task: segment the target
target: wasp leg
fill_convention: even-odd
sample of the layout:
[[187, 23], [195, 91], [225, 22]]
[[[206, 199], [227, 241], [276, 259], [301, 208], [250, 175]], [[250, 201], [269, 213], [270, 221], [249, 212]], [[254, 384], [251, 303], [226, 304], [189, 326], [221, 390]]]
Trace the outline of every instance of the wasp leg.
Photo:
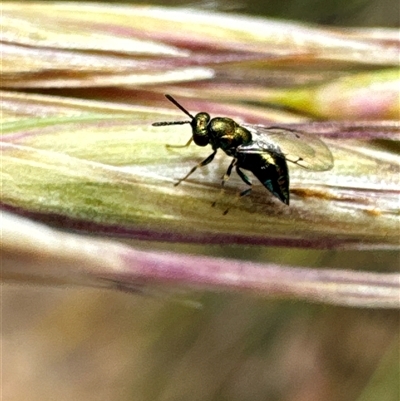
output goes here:
[[165, 146], [168, 148], [184, 148], [189, 146], [193, 140], [193, 137], [191, 137], [187, 143], [183, 145], [174, 145], [166, 144]]
[[[248, 188], [241, 192], [239, 194], [235, 201], [236, 204], [237, 200], [241, 198], [250, 194], [252, 190], [251, 185], [252, 187], [252, 183], [250, 179], [242, 172], [236, 164], [236, 171], [239, 176], [246, 184], [250, 186], [250, 188]], [[226, 215], [228, 213], [229, 209], [228, 207], [223, 213], [223, 215]], [[232, 162], [232, 168], [234, 164]]]
[[221, 189], [220, 193], [216, 200], [212, 203], [212, 207], [215, 207], [216, 204], [223, 194], [224, 192], [224, 188], [223, 188], [226, 181], [229, 179], [233, 168], [236, 164], [237, 160], [235, 159], [233, 159], [228, 168], [226, 172], [223, 176], [222, 178]]
[[236, 167], [236, 171], [239, 176], [247, 185], [252, 186], [252, 183], [250, 179], [243, 173], [237, 165]]
[[237, 159], [233, 159], [226, 172], [222, 178], [222, 181], [221, 185], [224, 186], [225, 182], [229, 179], [233, 168], [236, 164], [237, 163]]
[[186, 180], [197, 168], [202, 167], [208, 164], [214, 159], [215, 155], [217, 152], [217, 150], [216, 150], [205, 159], [197, 165], [192, 168], [186, 176], [181, 179], [180, 179], [173, 185], [175, 186], [179, 185], [182, 181]]
[[240, 198], [244, 196], [250, 195], [250, 194], [252, 191], [252, 183], [250, 179], [238, 168], [240, 167], [236, 167], [236, 170], [241, 179], [248, 185], [251, 187], [247, 189], [246, 189], [241, 192], [240, 191], [239, 198]]

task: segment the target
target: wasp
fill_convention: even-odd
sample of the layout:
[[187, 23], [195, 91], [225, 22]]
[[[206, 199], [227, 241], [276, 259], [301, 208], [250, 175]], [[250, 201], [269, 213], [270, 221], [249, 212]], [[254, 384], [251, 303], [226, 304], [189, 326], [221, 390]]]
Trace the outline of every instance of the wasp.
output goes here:
[[242, 170], [250, 171], [264, 186], [269, 191], [284, 204], [289, 205], [290, 198], [289, 191], [289, 173], [287, 160], [306, 169], [316, 171], [328, 171], [334, 166], [333, 157], [328, 147], [317, 137], [298, 130], [275, 126], [240, 125], [230, 118], [226, 117], [211, 117], [207, 112], [201, 112], [193, 116], [169, 94], [164, 96], [191, 119], [188, 121], [154, 122], [152, 126], [158, 126], [190, 124], [192, 129], [192, 136], [185, 145], [167, 145], [167, 147], [188, 147], [193, 141], [196, 145], [204, 147], [210, 144], [213, 150], [210, 155], [194, 167], [183, 177], [174, 184], [176, 186], [187, 179], [197, 168], [202, 167], [212, 162], [218, 150], [222, 149], [227, 155], [233, 158], [227, 170], [222, 179], [222, 187], [229, 178], [234, 167], [239, 177], [250, 187], [240, 193], [240, 197], [250, 194], [252, 185], [251, 179]]

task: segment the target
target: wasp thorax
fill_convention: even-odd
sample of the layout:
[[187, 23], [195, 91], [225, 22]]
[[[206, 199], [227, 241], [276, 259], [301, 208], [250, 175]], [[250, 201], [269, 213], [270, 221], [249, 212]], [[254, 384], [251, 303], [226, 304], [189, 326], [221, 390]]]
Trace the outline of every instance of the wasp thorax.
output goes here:
[[201, 112], [197, 114], [192, 121], [193, 139], [196, 145], [201, 146], [205, 146], [209, 144], [208, 128], [208, 124], [210, 120], [210, 114]]

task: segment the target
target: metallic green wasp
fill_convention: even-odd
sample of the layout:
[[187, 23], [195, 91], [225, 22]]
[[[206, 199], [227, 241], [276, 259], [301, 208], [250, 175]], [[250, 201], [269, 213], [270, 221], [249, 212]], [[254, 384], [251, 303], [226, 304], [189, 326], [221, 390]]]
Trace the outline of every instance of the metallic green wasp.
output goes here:
[[197, 168], [207, 165], [214, 159], [218, 149], [222, 149], [227, 155], [233, 158], [222, 180], [222, 186], [228, 180], [234, 167], [241, 180], [251, 187], [239, 193], [241, 197], [250, 194], [252, 183], [250, 179], [242, 170], [251, 171], [270, 192], [285, 204], [289, 206], [289, 173], [286, 161], [294, 163], [306, 169], [317, 171], [327, 171], [333, 167], [333, 157], [327, 146], [315, 136], [299, 131], [277, 126], [268, 127], [244, 124], [240, 125], [230, 118], [224, 117], [211, 118], [207, 112], [201, 112], [193, 116], [170, 95], [164, 95], [170, 101], [191, 119], [190, 121], [156, 122], [151, 125], [156, 126], [190, 124], [192, 129], [192, 137], [185, 145], [177, 146], [166, 145], [170, 147], [188, 147], [193, 140], [196, 145], [203, 147], [210, 144], [213, 151], [208, 157], [190, 170], [186, 176], [178, 180], [177, 185], [188, 178]]

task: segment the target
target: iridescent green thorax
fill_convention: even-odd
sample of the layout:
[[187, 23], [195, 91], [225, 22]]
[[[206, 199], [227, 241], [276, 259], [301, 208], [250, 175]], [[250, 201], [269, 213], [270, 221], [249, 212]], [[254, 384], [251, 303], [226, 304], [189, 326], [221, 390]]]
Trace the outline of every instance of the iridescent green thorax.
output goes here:
[[221, 117], [216, 117], [211, 120], [208, 127], [210, 142], [214, 150], [220, 148], [229, 156], [235, 156], [236, 148], [241, 145], [245, 145], [251, 142], [252, 138], [250, 131], [240, 126], [233, 119]]

